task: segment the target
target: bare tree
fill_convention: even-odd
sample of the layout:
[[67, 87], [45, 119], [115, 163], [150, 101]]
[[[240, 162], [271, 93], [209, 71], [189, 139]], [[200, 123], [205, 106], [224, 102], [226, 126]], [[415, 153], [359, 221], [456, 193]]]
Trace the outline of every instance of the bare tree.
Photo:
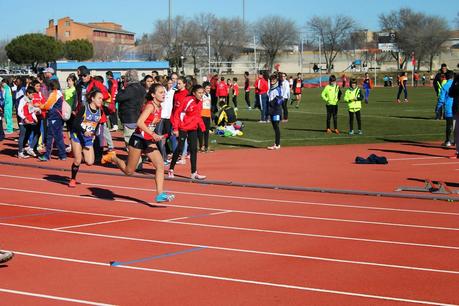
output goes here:
[[93, 44], [94, 50], [94, 54], [93, 58], [96, 60], [104, 61], [119, 60], [125, 58], [125, 57], [127, 53], [127, 48], [126, 46], [118, 45], [108, 42], [94, 42]]
[[153, 43], [153, 39], [151, 34], [143, 34], [141, 38], [138, 42], [137, 44], [140, 51], [140, 57], [145, 59], [149, 61], [156, 60], [156, 51]]
[[352, 33], [355, 32], [356, 26], [356, 22], [351, 17], [340, 15], [333, 17], [323, 17], [313, 16], [307, 23], [307, 25], [314, 34], [320, 37], [327, 67], [327, 72], [330, 72], [336, 56], [344, 50], [347, 42], [350, 38]]
[[[423, 13], [415, 12], [408, 8], [404, 8], [398, 11], [393, 11], [387, 14], [383, 14], [379, 16], [380, 27], [385, 31], [390, 30], [395, 31], [397, 35], [397, 41], [398, 47], [402, 54], [391, 52], [393, 58], [402, 63], [402, 67], [406, 68], [408, 60], [413, 53], [417, 59], [418, 65], [418, 70], [423, 62], [428, 62], [431, 71], [432, 67], [433, 58], [441, 52], [443, 43], [450, 37], [449, 29], [446, 21], [438, 17], [427, 16]], [[403, 56], [402, 61], [400, 61], [399, 56]]]
[[187, 53], [191, 58], [193, 62], [193, 71], [196, 75], [199, 71], [197, 68], [199, 58], [203, 55], [206, 48], [206, 43], [207, 37], [204, 37], [201, 31], [200, 25], [195, 21], [193, 20], [186, 23], [185, 32], [184, 34], [185, 38], [184, 40], [187, 46]]
[[7, 40], [4, 40], [0, 41], [0, 64], [6, 64], [8, 61], [7, 52], [6, 54], [5, 46], [10, 42]]
[[268, 69], [272, 70], [276, 56], [284, 48], [292, 45], [298, 43], [298, 31], [294, 22], [285, 18], [277, 16], [270, 16], [272, 17], [264, 18], [256, 23], [255, 30], [258, 40], [264, 50], [266, 57], [266, 62]]

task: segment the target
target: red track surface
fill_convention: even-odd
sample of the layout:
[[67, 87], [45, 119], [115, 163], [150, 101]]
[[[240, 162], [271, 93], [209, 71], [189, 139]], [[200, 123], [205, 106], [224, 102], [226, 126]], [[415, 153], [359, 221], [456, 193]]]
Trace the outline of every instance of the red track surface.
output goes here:
[[[67, 188], [64, 181], [69, 173], [43, 169], [0, 165], [0, 242], [2, 247], [17, 252], [14, 260], [0, 268], [0, 305], [65, 305], [75, 304], [158, 305], [391, 305], [421, 303], [434, 305], [459, 304], [459, 204], [436, 201], [371, 197], [201, 185], [166, 181], [166, 188], [176, 193], [176, 201], [153, 209], [152, 179], [80, 173], [78, 178], [83, 183], [74, 189]], [[392, 192], [399, 185], [423, 186], [420, 182], [408, 179], [432, 179], [456, 183], [458, 162], [442, 158], [453, 153], [432, 145], [394, 144], [288, 148], [273, 152], [262, 150], [221, 151], [199, 156], [199, 170], [213, 179], [244, 182]], [[390, 158], [387, 166], [357, 165], [351, 163], [356, 155], [366, 156], [372, 153]], [[69, 168], [70, 162], [50, 161], [49, 165]], [[8, 142], [1, 147], [8, 154], [15, 145]], [[15, 158], [2, 154], [0, 160], [19, 162]], [[189, 173], [188, 165], [176, 170], [185, 176]], [[25, 160], [26, 164], [41, 165], [35, 160]], [[118, 266], [109, 266], [111, 261], [125, 263]], [[91, 168], [119, 173], [114, 169]]]

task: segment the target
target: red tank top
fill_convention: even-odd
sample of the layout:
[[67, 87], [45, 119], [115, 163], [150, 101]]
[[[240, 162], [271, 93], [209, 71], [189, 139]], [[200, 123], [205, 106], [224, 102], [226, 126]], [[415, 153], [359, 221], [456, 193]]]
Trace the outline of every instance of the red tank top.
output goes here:
[[[145, 121], [145, 124], [153, 133], [157, 125], [161, 120], [161, 107], [159, 107], [154, 110], [154, 112], [149, 115]], [[134, 134], [146, 140], [153, 140], [152, 136], [146, 133], [138, 127], [137, 127]], [[152, 101], [147, 101], [147, 102], [142, 109], [142, 112], [146, 106], [146, 105], [150, 104], [154, 106]]]

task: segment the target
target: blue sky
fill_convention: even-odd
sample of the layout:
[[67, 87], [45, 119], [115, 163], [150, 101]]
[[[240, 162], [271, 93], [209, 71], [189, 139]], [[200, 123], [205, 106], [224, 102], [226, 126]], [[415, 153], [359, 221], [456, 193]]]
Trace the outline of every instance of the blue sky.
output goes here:
[[[4, 0], [1, 0], [0, 9], [0, 39], [11, 39], [18, 35], [30, 32], [43, 32], [51, 18], [58, 19], [67, 15], [77, 21], [85, 22], [98, 21], [112, 21], [122, 24], [125, 29], [136, 33], [138, 38], [143, 33], [152, 31], [154, 20], [168, 18], [168, 0], [85, 0], [69, 1], [47, 0], [40, 2], [24, 1], [18, 8], [10, 2], [11, 6], [7, 7]], [[324, 16], [330, 16], [341, 14], [351, 16], [359, 23], [360, 27], [378, 31], [378, 15], [384, 13], [404, 7], [430, 14], [444, 17], [452, 28], [457, 26], [454, 21], [459, 11], [459, 0], [450, 1], [414, 0], [410, 1], [390, 0], [339, 0], [317, 1], [295, 0], [245, 0], [246, 6], [246, 20], [250, 22], [272, 15], [283, 15], [296, 21], [299, 26], [303, 26], [309, 18], [315, 15]], [[242, 6], [243, 0], [172, 0], [172, 14], [190, 17], [201, 12], [209, 12], [221, 17], [242, 17]]]

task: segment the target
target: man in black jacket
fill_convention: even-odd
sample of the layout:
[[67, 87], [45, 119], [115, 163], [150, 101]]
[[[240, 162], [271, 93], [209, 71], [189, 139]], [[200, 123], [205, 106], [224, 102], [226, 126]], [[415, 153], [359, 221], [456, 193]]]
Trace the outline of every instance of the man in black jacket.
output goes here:
[[124, 127], [124, 139], [127, 148], [131, 136], [134, 132], [137, 126], [136, 123], [140, 115], [141, 109], [144, 103], [146, 94], [146, 89], [139, 83], [138, 74], [136, 70], [128, 70], [125, 75], [125, 83], [122, 90], [118, 92], [116, 99], [118, 106], [120, 120]]
[[448, 69], [446, 64], [444, 62], [442, 65], [441, 63], [441, 68], [436, 75], [433, 82], [433, 86], [437, 96], [438, 96], [439, 92], [441, 88], [441, 82], [442, 84], [441, 76], [442, 74], [446, 75], [448, 72], [452, 72], [452, 71]]
[[[453, 113], [453, 117], [456, 123], [455, 124], [454, 138], [456, 147], [456, 154], [450, 158], [459, 159], [459, 73], [455, 75], [454, 79], [449, 91], [449, 96], [453, 98], [453, 104], [452, 109]], [[459, 64], [457, 66], [459, 69]]]

